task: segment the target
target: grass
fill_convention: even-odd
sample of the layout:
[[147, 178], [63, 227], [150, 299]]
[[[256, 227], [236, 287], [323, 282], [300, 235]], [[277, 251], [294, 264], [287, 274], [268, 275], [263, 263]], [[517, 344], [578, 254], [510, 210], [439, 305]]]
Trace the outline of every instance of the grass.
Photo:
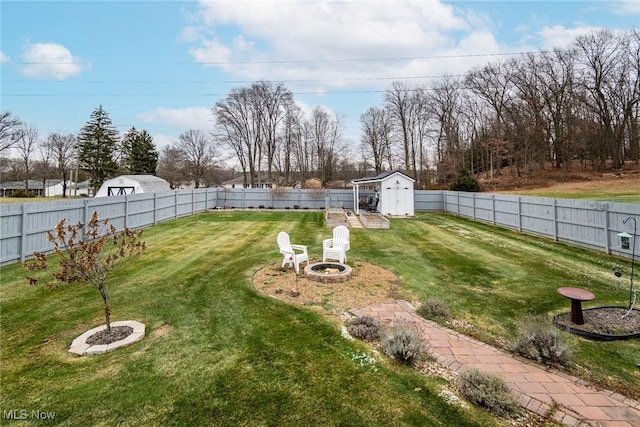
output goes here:
[[[104, 322], [98, 292], [85, 285], [62, 286], [54, 290], [26, 285], [24, 269], [17, 265], [0, 268], [1, 408], [54, 411], [57, 417], [47, 424], [68, 425], [302, 425], [313, 419], [315, 425], [389, 425], [480, 426], [505, 425], [500, 421], [474, 407], [467, 409], [451, 406], [437, 393], [444, 380], [420, 375], [411, 368], [381, 360], [378, 369], [364, 369], [351, 356], [367, 349], [363, 344], [344, 339], [335, 324], [314, 311], [288, 305], [255, 292], [250, 276], [265, 264], [280, 261], [275, 238], [279, 231], [287, 231], [293, 240], [308, 244], [311, 258], [321, 255], [321, 242], [328, 234], [321, 212], [212, 212], [163, 223], [144, 232], [150, 250], [112, 277], [112, 320], [139, 320], [147, 325], [147, 338], [127, 348], [93, 357], [76, 357], [66, 352], [71, 341], [83, 332]], [[516, 332], [519, 320], [531, 312], [549, 315], [569, 310], [569, 303], [555, 292], [559, 286], [583, 286], [597, 294], [593, 305], [625, 305], [627, 293], [614, 289], [613, 263], [628, 267], [627, 261], [443, 214], [420, 214], [411, 219], [392, 219], [391, 230], [352, 229], [350, 260], [364, 260], [393, 270], [400, 278], [404, 289], [420, 300], [435, 298], [448, 303], [453, 316], [473, 324], [472, 334], [492, 343], [507, 342]], [[640, 340], [597, 343], [570, 336], [577, 349], [572, 372], [638, 399], [640, 379], [637, 368]]]
[[564, 199], [583, 199], [594, 200], [618, 203], [627, 203], [640, 204], [640, 180], [636, 179], [616, 180], [565, 182], [557, 183], [549, 186], [526, 189], [511, 190], [502, 192], [523, 195]]
[[[444, 380], [421, 376], [412, 369], [382, 361], [376, 370], [362, 368], [351, 356], [364, 346], [344, 339], [334, 324], [313, 311], [294, 307], [256, 293], [251, 284], [251, 274], [265, 264], [279, 260], [275, 237], [281, 229], [317, 248], [327, 231], [320, 213], [201, 213], [197, 220], [188, 217], [147, 229], [146, 240], [150, 248], [143, 256], [119, 271], [112, 281], [113, 320], [136, 319], [147, 325], [147, 338], [131, 347], [95, 357], [75, 357], [67, 352], [70, 341], [85, 330], [103, 323], [98, 292], [85, 285], [64, 286], [54, 290], [30, 287], [24, 283], [25, 271], [19, 266], [2, 267], [1, 304], [2, 391], [0, 401], [2, 409], [55, 411], [54, 425], [303, 425], [312, 420], [318, 425], [378, 425], [489, 426], [502, 424], [478, 409], [465, 410], [448, 405], [437, 393]], [[23, 424], [36, 423], [33, 418]]]

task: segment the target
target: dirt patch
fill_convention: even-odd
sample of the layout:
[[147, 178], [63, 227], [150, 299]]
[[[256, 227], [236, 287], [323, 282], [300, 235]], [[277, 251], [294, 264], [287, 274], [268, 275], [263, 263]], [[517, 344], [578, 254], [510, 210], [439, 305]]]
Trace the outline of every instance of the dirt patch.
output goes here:
[[301, 305], [308, 307], [328, 315], [339, 317], [351, 309], [363, 307], [397, 299], [412, 299], [411, 295], [401, 289], [398, 278], [392, 272], [372, 264], [361, 262], [349, 263], [353, 270], [351, 279], [343, 282], [330, 284], [309, 280], [300, 275], [296, 275], [293, 269], [281, 269], [279, 264], [270, 264], [255, 273], [253, 279], [253, 283], [256, 289], [265, 294], [289, 303]]
[[637, 166], [629, 164], [625, 169], [614, 171], [597, 172], [583, 169], [577, 164], [569, 171], [555, 169], [548, 164], [544, 170], [514, 175], [509, 168], [504, 168], [499, 176], [488, 178], [482, 173], [478, 178], [484, 191], [526, 194], [530, 193], [534, 195], [538, 192], [544, 190], [550, 191], [591, 190], [613, 192], [624, 191], [623, 187], [618, 190], [614, 187], [635, 186], [640, 185], [640, 170]]
[[155, 338], [160, 337], [164, 337], [169, 334], [172, 328], [169, 324], [165, 324], [154, 330], [151, 336]]

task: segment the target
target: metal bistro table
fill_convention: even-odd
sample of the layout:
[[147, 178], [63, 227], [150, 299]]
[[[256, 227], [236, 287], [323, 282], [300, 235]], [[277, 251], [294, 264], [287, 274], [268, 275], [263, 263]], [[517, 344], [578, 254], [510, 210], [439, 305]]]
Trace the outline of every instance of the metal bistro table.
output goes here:
[[589, 301], [595, 299], [595, 295], [591, 292], [581, 288], [569, 287], [562, 287], [557, 289], [557, 292], [561, 295], [571, 300], [571, 321], [575, 324], [580, 325], [584, 324], [582, 309], [581, 305], [582, 301]]

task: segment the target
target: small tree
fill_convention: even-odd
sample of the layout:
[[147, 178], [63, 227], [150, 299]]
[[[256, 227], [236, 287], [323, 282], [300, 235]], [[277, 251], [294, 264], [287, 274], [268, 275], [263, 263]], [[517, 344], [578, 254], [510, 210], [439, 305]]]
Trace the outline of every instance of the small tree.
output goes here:
[[479, 183], [477, 179], [471, 176], [468, 170], [462, 169], [453, 184], [451, 185], [450, 190], [453, 191], [479, 192], [481, 191]]
[[[52, 275], [55, 280], [66, 283], [83, 282], [90, 284], [98, 290], [103, 299], [107, 333], [111, 333], [109, 290], [107, 279], [116, 268], [125, 262], [142, 253], [146, 250], [146, 243], [141, 241], [143, 230], [133, 231], [126, 227], [120, 233], [109, 223], [109, 219], [99, 220], [95, 211], [87, 224], [66, 225], [66, 220], [62, 219], [55, 228], [55, 234], [48, 232], [48, 240], [54, 244], [54, 253], [60, 256], [59, 264], [62, 270], [56, 272]], [[25, 265], [28, 270], [34, 270], [47, 269], [46, 255], [36, 252], [34, 261]], [[28, 277], [30, 284], [38, 283], [38, 278]]]

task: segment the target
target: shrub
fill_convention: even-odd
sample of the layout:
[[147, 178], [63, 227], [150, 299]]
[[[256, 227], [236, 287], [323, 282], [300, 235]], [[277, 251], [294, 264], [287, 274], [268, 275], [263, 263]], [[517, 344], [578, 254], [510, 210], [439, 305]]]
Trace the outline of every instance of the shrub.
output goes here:
[[36, 197], [34, 193], [30, 191], [28, 191], [24, 189], [16, 189], [10, 196], [10, 197], [21, 198], [31, 198]]
[[518, 335], [512, 345], [513, 351], [529, 358], [534, 359], [540, 362], [550, 364], [555, 363], [563, 365], [567, 364], [571, 359], [572, 355], [572, 351], [564, 336], [558, 329], [553, 326], [545, 316], [530, 314], [520, 323]]
[[422, 353], [423, 347], [420, 337], [416, 330], [405, 324], [401, 324], [393, 327], [386, 331], [381, 341], [381, 345], [386, 355], [393, 359], [410, 364], [417, 360]]
[[448, 320], [452, 318], [450, 310], [448, 306], [443, 301], [436, 299], [428, 299], [420, 304], [420, 305], [416, 310], [417, 314], [427, 319], [436, 320], [442, 319], [443, 320]]
[[517, 402], [506, 383], [499, 377], [495, 375], [481, 372], [479, 369], [473, 368], [460, 374], [458, 386], [460, 392], [466, 399], [475, 404], [482, 407], [499, 416], [506, 417], [518, 415], [521, 410]]
[[453, 191], [479, 192], [481, 191], [480, 186], [478, 180], [470, 175], [468, 170], [463, 169], [459, 174], [453, 184], [451, 185], [450, 190]]
[[367, 315], [357, 317], [347, 320], [347, 331], [353, 336], [367, 341], [371, 341], [379, 339], [383, 330], [383, 326], [378, 319]]

